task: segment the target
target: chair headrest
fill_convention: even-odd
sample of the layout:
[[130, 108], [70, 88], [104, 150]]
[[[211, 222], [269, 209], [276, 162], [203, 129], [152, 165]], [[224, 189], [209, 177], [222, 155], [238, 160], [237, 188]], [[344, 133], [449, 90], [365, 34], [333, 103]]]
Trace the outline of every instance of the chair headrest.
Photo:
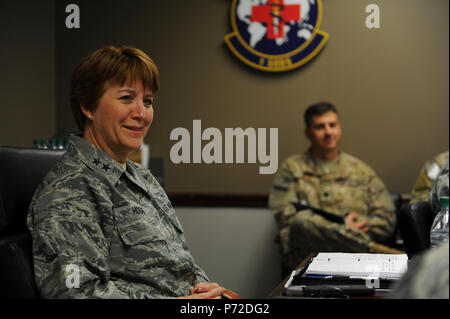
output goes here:
[[32, 197], [37, 187], [45, 176], [50, 170], [61, 158], [65, 151], [43, 150], [39, 149], [8, 147], [0, 147], [0, 236], [7, 235], [26, 230], [26, 217]]

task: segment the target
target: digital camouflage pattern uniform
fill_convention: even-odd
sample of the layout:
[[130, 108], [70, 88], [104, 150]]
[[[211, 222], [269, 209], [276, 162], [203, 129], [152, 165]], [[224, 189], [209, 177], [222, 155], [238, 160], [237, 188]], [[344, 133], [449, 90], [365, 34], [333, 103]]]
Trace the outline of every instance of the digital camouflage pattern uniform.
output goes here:
[[394, 287], [392, 292], [388, 297], [396, 299], [449, 299], [449, 243], [448, 241], [437, 248], [430, 250], [419, 256], [415, 256], [408, 266], [408, 270]]
[[[167, 298], [189, 295], [189, 288], [200, 282], [209, 281], [208, 277], [196, 264], [186, 245], [183, 230], [165, 193], [150, 171], [129, 160], [123, 166], [81, 137], [71, 136], [68, 150], [61, 160], [44, 179], [36, 191], [30, 206], [27, 223], [32, 235], [35, 278], [40, 295], [45, 298]], [[66, 288], [66, 277], [76, 274], [68, 265], [79, 267], [79, 288]]]
[[422, 168], [414, 184], [413, 188], [411, 192], [411, 199], [410, 203], [414, 203], [423, 201], [427, 201], [430, 193], [432, 189], [434, 183], [440, 171], [446, 162], [449, 158], [449, 151], [446, 151], [437, 155], [432, 159], [427, 161]]
[[[275, 177], [273, 187], [269, 197], [269, 206], [274, 212], [280, 231], [283, 260], [283, 264], [290, 270], [294, 268], [310, 253], [330, 251], [343, 252], [371, 252], [374, 241], [381, 242], [389, 238], [393, 233], [396, 221], [395, 208], [386, 187], [370, 167], [355, 157], [342, 152], [335, 162], [317, 160], [308, 150], [305, 154], [292, 156], [284, 161]], [[340, 216], [344, 216], [350, 212], [355, 212], [361, 215], [361, 219], [366, 219], [371, 230], [367, 233], [353, 229], [341, 224], [331, 222], [309, 210], [297, 211], [292, 203], [304, 200], [311, 206], [322, 209]]]

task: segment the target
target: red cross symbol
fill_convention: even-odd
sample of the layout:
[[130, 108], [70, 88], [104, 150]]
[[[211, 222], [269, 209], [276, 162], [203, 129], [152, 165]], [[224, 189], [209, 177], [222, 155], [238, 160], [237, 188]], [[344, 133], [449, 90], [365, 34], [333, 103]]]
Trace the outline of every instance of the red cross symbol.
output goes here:
[[267, 38], [272, 40], [278, 38], [284, 38], [284, 24], [288, 21], [300, 21], [300, 5], [285, 5], [283, 0], [268, 0], [268, 3], [265, 5], [252, 6], [251, 22], [257, 22], [266, 23], [268, 27]]

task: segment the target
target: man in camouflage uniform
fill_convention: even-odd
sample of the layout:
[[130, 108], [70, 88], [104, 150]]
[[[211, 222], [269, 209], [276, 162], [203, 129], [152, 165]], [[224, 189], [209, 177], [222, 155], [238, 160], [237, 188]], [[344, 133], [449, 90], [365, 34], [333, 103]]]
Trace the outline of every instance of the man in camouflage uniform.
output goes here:
[[414, 203], [428, 200], [428, 197], [432, 189], [434, 183], [440, 171], [446, 162], [449, 158], [449, 151], [446, 151], [437, 155], [432, 159], [427, 161], [422, 168], [416, 180], [411, 193], [411, 199], [410, 203]]
[[[161, 298], [187, 296], [197, 283], [210, 281], [204, 271], [197, 266], [186, 245], [183, 230], [165, 193], [151, 173], [128, 159], [124, 166], [114, 160], [110, 156], [81, 137], [72, 136], [66, 154], [45, 178], [35, 193], [30, 208], [27, 222], [33, 238], [33, 247], [35, 278], [41, 297], [48, 298]], [[79, 269], [79, 281], [74, 275]]]
[[[396, 220], [395, 208], [383, 183], [369, 166], [353, 156], [339, 151], [339, 143], [342, 132], [335, 107], [326, 102], [313, 105], [305, 112], [306, 134], [311, 143], [311, 147], [306, 153], [289, 157], [282, 164], [275, 178], [273, 187], [269, 197], [269, 207], [273, 210], [279, 227], [284, 267], [288, 270], [295, 268], [309, 253], [330, 251], [343, 252], [378, 252], [381, 245], [376, 244], [392, 236]], [[309, 209], [298, 212], [294, 204], [304, 200], [308, 205], [342, 217], [342, 223], [333, 222]], [[389, 249], [381, 251], [389, 252]]]

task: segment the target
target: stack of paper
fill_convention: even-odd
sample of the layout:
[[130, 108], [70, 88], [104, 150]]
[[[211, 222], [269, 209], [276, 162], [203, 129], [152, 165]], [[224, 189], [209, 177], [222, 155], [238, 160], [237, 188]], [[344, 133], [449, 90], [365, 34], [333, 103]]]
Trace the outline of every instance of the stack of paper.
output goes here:
[[407, 264], [408, 258], [406, 254], [372, 254], [350, 253], [320, 253], [314, 257], [306, 272], [307, 275], [341, 276], [365, 278], [399, 279], [407, 269]]

